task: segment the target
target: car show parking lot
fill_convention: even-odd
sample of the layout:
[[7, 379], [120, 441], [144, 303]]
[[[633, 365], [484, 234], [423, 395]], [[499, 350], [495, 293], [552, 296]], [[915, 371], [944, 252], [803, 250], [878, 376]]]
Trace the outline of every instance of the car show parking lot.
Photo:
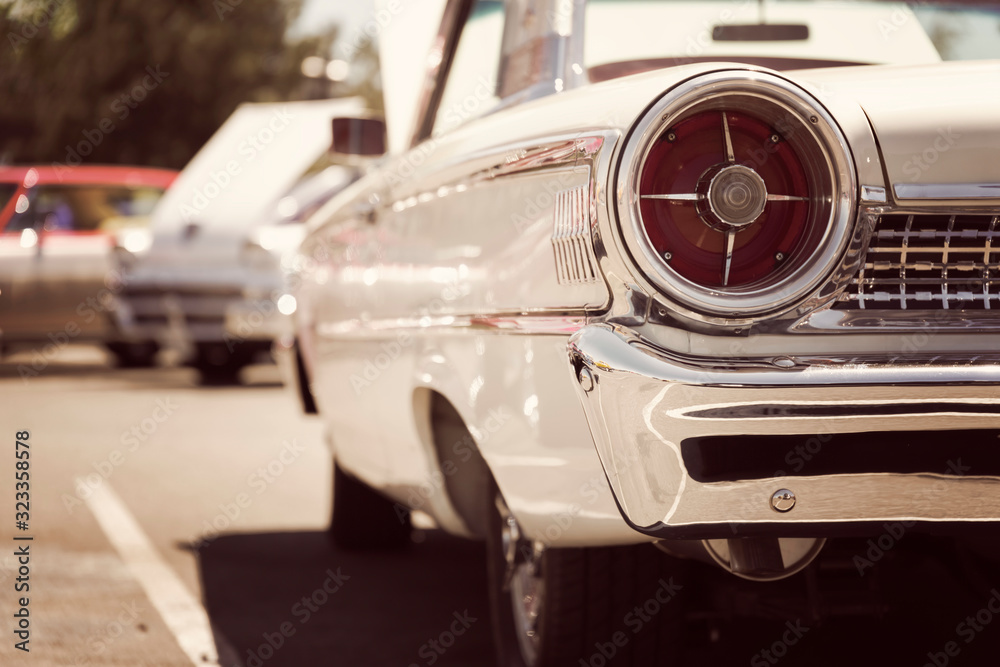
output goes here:
[[0, 0], [0, 25], [10, 45], [0, 56], [0, 342], [0, 667], [665, 667], [996, 666], [1000, 644], [1000, 0], [235, 0], [171, 3], [130, 0]]
[[[201, 388], [192, 368], [113, 369], [98, 347], [67, 346], [41, 374], [24, 381], [16, 370], [31, 355], [20, 353], [0, 361], [0, 396], [5, 434], [28, 428], [32, 445], [30, 653], [16, 652], [7, 627], [0, 648], [0, 664], [63, 667], [221, 665], [235, 667], [319, 665], [488, 665], [494, 663], [483, 546], [425, 527], [413, 532], [413, 543], [402, 552], [352, 552], [333, 547], [327, 535], [330, 496], [328, 456], [318, 419], [303, 416], [272, 365], [247, 368], [241, 386]], [[689, 614], [683, 664], [756, 665], [877, 664], [987, 664], [1000, 639], [995, 582], [964, 582], [931, 544], [907, 538], [905, 526], [888, 527], [885, 536], [852, 544], [855, 554], [819, 563], [826, 569], [840, 568], [841, 590], [871, 587], [873, 604], [886, 604], [881, 621], [844, 618], [814, 624], [807, 610], [786, 610], [775, 595], [775, 620], [734, 621], [699, 613], [688, 601], [713, 587], [708, 566], [672, 580], [670, 589], [649, 581], [648, 600], [623, 618], [611, 619], [607, 641], [594, 644], [584, 665], [601, 667], [627, 648], [649, 619], [680, 603]], [[3, 524], [0, 563], [0, 611], [9, 620], [15, 611], [11, 589], [17, 577], [12, 518]], [[11, 456], [0, 481], [4, 502], [13, 497]], [[736, 614], [746, 589], [736, 589], [725, 604]], [[826, 590], [822, 605], [836, 606], [836, 595]], [[881, 571], [880, 563], [893, 561], [897, 571]], [[797, 587], [808, 580], [802, 576], [788, 580]]]
[[[245, 386], [200, 389], [191, 369], [118, 370], [109, 368], [99, 348], [65, 347], [41, 375], [24, 382], [16, 370], [30, 355], [13, 355], [0, 363], [2, 422], [7, 431], [31, 430], [33, 493], [31, 520], [30, 654], [16, 651], [7, 626], [0, 647], [0, 665], [67, 666], [295, 665], [325, 664], [318, 656], [329, 656], [330, 664], [420, 664], [437, 650], [427, 643], [441, 638], [450, 646], [436, 664], [486, 665], [491, 655], [481, 548], [430, 530], [410, 555], [373, 556], [335, 552], [325, 535], [329, 501], [329, 463], [318, 422], [299, 416], [291, 395], [279, 385], [275, 366], [255, 366], [244, 373]], [[0, 562], [0, 609], [7, 620], [12, 617], [17, 563], [12, 551], [13, 515], [2, 531], [4, 547]], [[4, 499], [14, 499], [12, 456], [0, 482]], [[207, 612], [211, 633], [196, 611], [183, 606], [192, 601]]]

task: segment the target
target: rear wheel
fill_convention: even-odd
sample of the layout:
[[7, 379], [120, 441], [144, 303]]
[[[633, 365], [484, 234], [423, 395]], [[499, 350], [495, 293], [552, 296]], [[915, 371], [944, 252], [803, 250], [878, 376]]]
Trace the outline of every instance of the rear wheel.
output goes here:
[[393, 502], [356, 478], [345, 472], [335, 461], [333, 472], [333, 504], [330, 534], [332, 541], [339, 547], [347, 549], [401, 549], [410, 543], [411, 528], [410, 511], [404, 506]]
[[237, 347], [231, 351], [225, 343], [199, 343], [196, 347], [194, 359], [192, 363], [199, 373], [201, 384], [206, 385], [229, 385], [238, 384], [240, 371], [252, 361], [252, 354], [244, 347]]
[[156, 365], [156, 356], [159, 350], [159, 345], [152, 341], [131, 343], [127, 342], [118, 342], [108, 343], [104, 346], [114, 357], [118, 368], [149, 368]]
[[561, 549], [546, 549], [524, 538], [500, 495], [494, 490], [495, 505], [487, 541], [491, 607], [495, 642], [499, 667], [547, 667], [559, 665], [669, 665], [680, 657], [681, 612], [683, 579], [679, 575], [679, 562], [657, 551], [652, 545]]

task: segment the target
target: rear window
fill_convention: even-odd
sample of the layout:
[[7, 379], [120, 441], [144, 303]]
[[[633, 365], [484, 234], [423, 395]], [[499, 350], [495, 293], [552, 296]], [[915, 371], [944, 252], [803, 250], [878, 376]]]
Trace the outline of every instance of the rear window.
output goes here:
[[[1000, 57], [1000, 9], [995, 4], [981, 7], [938, 0], [915, 0], [908, 2], [888, 2], [881, 0], [834, 0], [749, 2], [745, 0], [593, 0], [587, 3], [585, 27], [585, 62], [592, 82], [652, 69], [708, 61], [745, 62], [783, 70], [850, 64], [919, 64], [959, 59], [992, 59]], [[798, 29], [780, 37], [765, 24], [781, 24]]]
[[17, 184], [7, 183], [0, 183], [0, 210], [4, 209], [8, 204], [16, 191], [18, 187]]

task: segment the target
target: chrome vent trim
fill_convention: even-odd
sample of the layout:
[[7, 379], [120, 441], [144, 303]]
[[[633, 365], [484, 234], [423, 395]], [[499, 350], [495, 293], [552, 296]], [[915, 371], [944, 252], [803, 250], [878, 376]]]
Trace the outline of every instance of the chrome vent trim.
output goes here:
[[1000, 310], [1000, 216], [992, 214], [908, 214], [890, 213], [879, 216], [865, 257], [857, 274], [851, 281], [834, 306], [838, 310]]
[[936, 200], [992, 199], [1000, 198], [1000, 184], [992, 183], [938, 184], [902, 184], [896, 183], [893, 187], [896, 197], [900, 199], [925, 200]]
[[552, 243], [558, 284], [567, 285], [597, 283], [597, 262], [594, 253], [590, 229], [591, 225], [589, 185], [584, 185], [558, 192], [555, 197]]

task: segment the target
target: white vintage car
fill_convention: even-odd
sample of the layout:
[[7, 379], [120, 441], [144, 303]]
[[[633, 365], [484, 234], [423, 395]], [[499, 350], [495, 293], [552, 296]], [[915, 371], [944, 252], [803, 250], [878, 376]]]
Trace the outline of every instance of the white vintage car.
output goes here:
[[[303, 396], [328, 424], [335, 463], [332, 535], [343, 546], [399, 545], [408, 541], [410, 510], [430, 516], [445, 532], [487, 540], [498, 652], [501, 665], [662, 664], [685, 644], [679, 629], [694, 592], [684, 565], [699, 560], [718, 566], [735, 587], [753, 579], [750, 596], [776, 591], [821, 614], [805, 597], [832, 586], [847, 601], [882, 564], [870, 551], [844, 551], [847, 537], [888, 550], [908, 531], [983, 535], [1000, 517], [1000, 317], [1000, 60], [997, 8], [875, 2], [688, 2], [520, 0], [501, 2], [449, 0], [435, 4], [388, 3], [379, 13], [387, 121], [341, 119], [341, 151], [364, 154], [385, 130], [389, 147], [379, 166], [316, 213], [300, 251], [296, 355]], [[829, 554], [859, 571], [833, 584], [821, 566]], [[800, 571], [810, 585], [780, 587]], [[766, 608], [733, 602], [728, 614]]]
[[148, 237], [133, 251], [118, 254], [124, 284], [114, 307], [114, 319], [121, 336], [134, 345], [150, 343], [150, 364], [157, 348], [172, 349], [196, 367], [204, 384], [236, 383], [242, 368], [267, 355], [274, 341], [291, 331], [289, 316], [296, 306], [285, 284], [289, 256], [302, 238], [304, 217], [357, 177], [356, 168], [334, 164], [317, 171], [331, 143], [331, 118], [361, 109], [358, 99], [342, 99], [279, 103], [249, 103], [241, 105], [189, 163], [153, 212]]

